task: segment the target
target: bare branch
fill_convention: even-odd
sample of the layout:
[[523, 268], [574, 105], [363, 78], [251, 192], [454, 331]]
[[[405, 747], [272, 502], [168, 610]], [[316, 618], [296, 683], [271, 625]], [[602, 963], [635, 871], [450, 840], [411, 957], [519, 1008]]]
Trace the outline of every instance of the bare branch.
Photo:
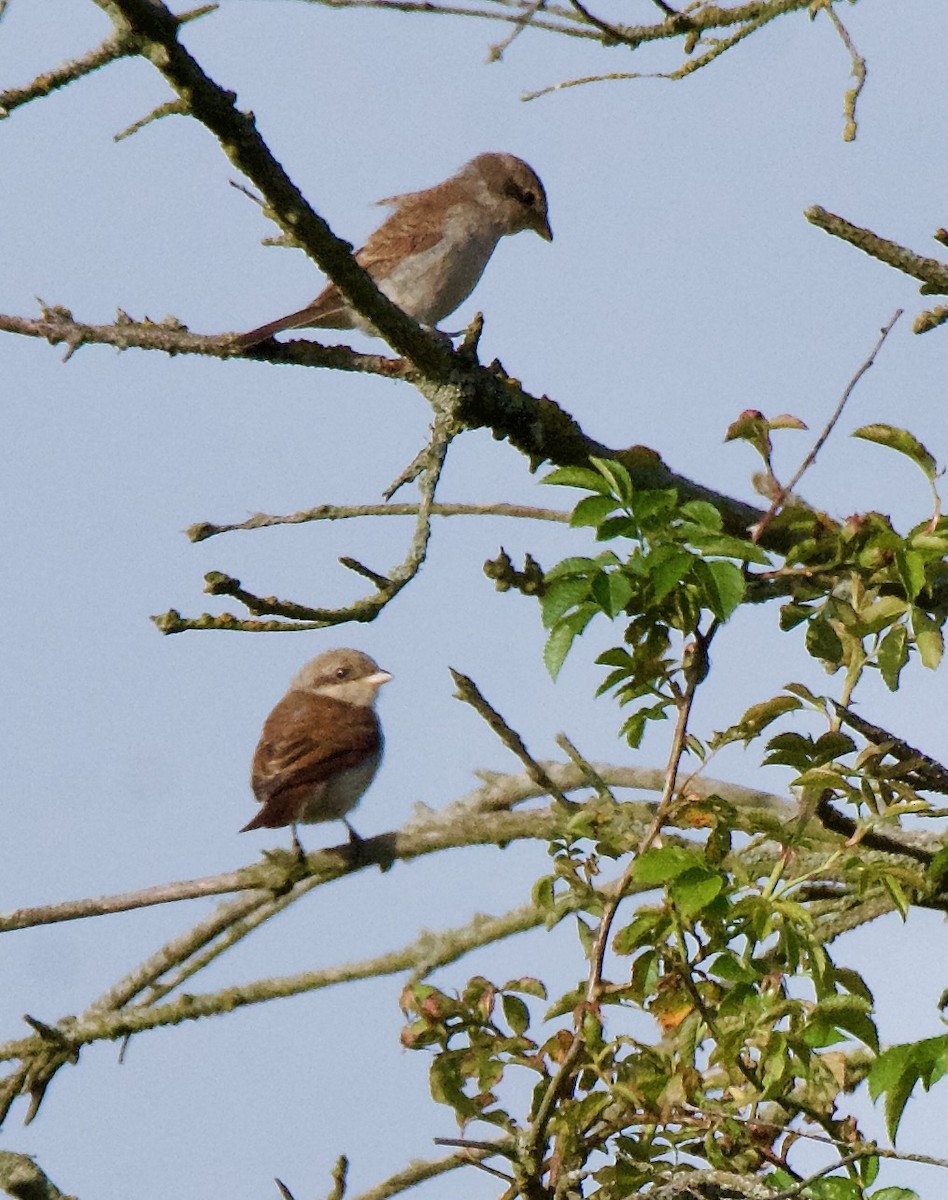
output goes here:
[[[406, 503], [350, 506], [321, 505], [314, 508], [287, 515], [274, 515], [257, 513], [243, 522], [221, 525], [203, 522], [191, 526], [185, 532], [189, 540], [196, 543], [224, 533], [325, 520], [341, 520], [364, 517], [417, 516], [419, 505]], [[570, 521], [570, 513], [563, 511], [501, 502], [492, 504], [434, 503], [430, 509], [432, 516], [495, 516], [565, 523]]]
[[75, 1200], [74, 1197], [67, 1196], [57, 1188], [30, 1156], [5, 1150], [0, 1152], [0, 1189], [19, 1200]]
[[948, 294], [948, 265], [938, 260], [920, 255], [892, 241], [882, 237], [818, 206], [812, 206], [805, 210], [804, 216], [812, 223], [826, 232], [851, 244], [865, 253], [910, 276], [921, 281], [925, 286], [922, 290], [929, 293]]

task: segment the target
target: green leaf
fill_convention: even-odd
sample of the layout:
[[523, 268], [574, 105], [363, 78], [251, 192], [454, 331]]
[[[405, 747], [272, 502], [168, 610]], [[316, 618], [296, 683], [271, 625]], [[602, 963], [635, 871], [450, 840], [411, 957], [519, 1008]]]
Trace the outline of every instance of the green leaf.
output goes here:
[[804, 684], [793, 682], [785, 685], [784, 690], [800, 699], [805, 703], [810, 705], [819, 712], [828, 714], [829, 710], [825, 697], [820, 696], [814, 693]]
[[919, 1194], [912, 1189], [895, 1186], [889, 1186], [872, 1193], [868, 1200], [920, 1200]]
[[622, 647], [615, 647], [605, 651], [597, 657], [595, 661], [597, 665], [604, 665], [624, 669], [630, 672], [635, 668], [635, 661], [632, 655]]
[[550, 582], [541, 599], [541, 613], [544, 626], [550, 629], [567, 612], [588, 598], [590, 591], [590, 580], [585, 577], [570, 577]]
[[680, 510], [682, 515], [698, 525], [710, 530], [721, 530], [723, 523], [722, 517], [718, 509], [708, 501], [695, 500], [684, 503]]
[[574, 487], [605, 495], [609, 495], [609, 487], [607, 482], [598, 471], [583, 467], [561, 467], [552, 471], [540, 481], [544, 484]]
[[592, 586], [592, 597], [608, 617], [613, 618], [625, 608], [633, 593], [633, 585], [627, 576], [617, 571], [613, 571], [595, 576]]
[[804, 1039], [808, 1045], [827, 1045], [827, 1037], [833, 1029], [842, 1030], [856, 1037], [872, 1049], [878, 1051], [878, 1032], [870, 1016], [871, 1004], [862, 997], [847, 993], [838, 993], [824, 998], [816, 1005], [804, 1029]]
[[575, 638], [574, 632], [565, 624], [559, 624], [554, 628], [546, 642], [543, 653], [544, 663], [552, 679], [556, 679]]
[[591, 457], [590, 461], [597, 469], [608, 483], [613, 494], [621, 500], [624, 505], [628, 506], [632, 501], [634, 490], [630, 474], [622, 464], [615, 460], [609, 460]]
[[563, 560], [552, 567], [544, 574], [544, 583], [548, 585], [561, 578], [581, 575], [585, 576], [601, 568], [601, 562], [595, 558], [574, 556]]
[[638, 949], [643, 945], [651, 945], [664, 938], [670, 925], [670, 915], [662, 908], [646, 908], [638, 912], [630, 924], [619, 930], [613, 940], [613, 949], [618, 954], [629, 954]]
[[897, 624], [891, 628], [882, 640], [877, 653], [877, 661], [882, 678], [889, 690], [894, 692], [898, 689], [900, 673], [909, 660], [909, 645], [908, 632], [903, 624]]
[[724, 886], [724, 880], [718, 873], [710, 871], [703, 866], [692, 868], [677, 877], [670, 888], [671, 897], [685, 920], [690, 920], [718, 897]]
[[570, 520], [570, 526], [575, 527], [582, 527], [587, 526], [598, 527], [605, 518], [616, 509], [617, 505], [613, 497], [609, 496], [593, 495], [584, 498], [578, 502], [573, 511]]
[[514, 992], [532, 996], [543, 1000], [547, 1000], [547, 991], [545, 985], [538, 979], [534, 977], [522, 977], [506, 982], [502, 988], [503, 993]]
[[899, 549], [896, 553], [896, 563], [899, 574], [905, 588], [907, 597], [910, 601], [914, 601], [920, 592], [926, 585], [925, 556], [916, 550]]
[[698, 560], [695, 565], [695, 573], [701, 582], [706, 605], [720, 621], [726, 620], [740, 604], [745, 594], [745, 582], [741, 569], [730, 562]]
[[944, 650], [944, 639], [941, 629], [923, 609], [914, 606], [911, 610], [911, 621], [920, 657], [924, 666], [930, 669], [935, 669], [940, 664]]
[[830, 731], [819, 736], [816, 740], [813, 747], [813, 756], [811, 761], [814, 766], [825, 764], [855, 751], [856, 745], [852, 737], [840, 731]]
[[630, 508], [636, 520], [643, 528], [662, 529], [670, 523], [677, 507], [678, 499], [677, 489], [669, 488], [667, 489], [652, 489], [636, 493]]
[[638, 531], [635, 522], [624, 516], [606, 517], [599, 526], [596, 535], [598, 541], [606, 541], [622, 537], [631, 539], [636, 537]]
[[654, 594], [655, 600], [659, 602], [684, 580], [697, 560], [691, 552], [682, 548], [669, 545], [660, 547], [648, 558], [646, 565], [647, 572]]
[[752, 542], [712, 531], [706, 531], [693, 525], [683, 525], [680, 530], [683, 539], [691, 546], [701, 551], [704, 556], [713, 556], [752, 562], [762, 565], [769, 565], [770, 559], [766, 551]]
[[502, 1006], [505, 1020], [514, 1034], [518, 1036], [523, 1035], [530, 1025], [530, 1015], [526, 1004], [518, 996], [505, 994], [502, 997]]
[[704, 869], [703, 860], [697, 853], [678, 847], [671, 846], [658, 849], [648, 849], [641, 854], [634, 864], [633, 877], [637, 882], [644, 884], [664, 883], [677, 877], [694, 868]]
[[869, 1093], [873, 1100], [884, 1094], [887, 1131], [893, 1143], [907, 1102], [918, 1081], [927, 1090], [948, 1072], [948, 1034], [937, 1037], [890, 1047], [881, 1054], [873, 1065], [868, 1078]]
[[840, 664], [843, 654], [843, 648], [839, 637], [827, 620], [818, 616], [811, 619], [808, 623], [805, 638], [806, 647], [809, 654], [835, 667]]
[[870, 1186], [878, 1176], [880, 1165], [880, 1160], [878, 1155], [873, 1155], [860, 1161], [856, 1166], [864, 1186]]
[[789, 695], [777, 695], [767, 700], [751, 706], [745, 711], [736, 725], [731, 727], [744, 741], [748, 742], [774, 721], [785, 714], [802, 708], [801, 700]]
[[814, 1181], [807, 1189], [812, 1200], [864, 1200], [863, 1190], [856, 1181], [840, 1176], [828, 1176]]
[[620, 735], [625, 738], [630, 747], [635, 748], [640, 744], [646, 725], [650, 721], [656, 721], [668, 719], [666, 709], [671, 701], [643, 707], [635, 711], [623, 724], [620, 729]]
[[891, 448], [907, 456], [918, 466], [929, 481], [933, 483], [937, 473], [937, 464], [934, 458], [920, 441], [908, 431], [885, 423], [875, 423], [858, 428], [851, 436]]
[[800, 603], [790, 602], [780, 607], [779, 628], [784, 632], [791, 630], [799, 624], [812, 616], [813, 610], [811, 606]]

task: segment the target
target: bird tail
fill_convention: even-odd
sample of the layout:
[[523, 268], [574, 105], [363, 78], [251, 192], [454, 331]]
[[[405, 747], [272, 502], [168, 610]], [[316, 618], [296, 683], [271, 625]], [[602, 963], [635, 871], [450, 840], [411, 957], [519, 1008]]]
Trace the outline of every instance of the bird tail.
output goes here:
[[297, 311], [237, 336], [234, 340], [235, 345], [242, 349], [246, 349], [258, 344], [270, 338], [275, 334], [284, 330], [304, 327], [313, 323], [313, 305]]

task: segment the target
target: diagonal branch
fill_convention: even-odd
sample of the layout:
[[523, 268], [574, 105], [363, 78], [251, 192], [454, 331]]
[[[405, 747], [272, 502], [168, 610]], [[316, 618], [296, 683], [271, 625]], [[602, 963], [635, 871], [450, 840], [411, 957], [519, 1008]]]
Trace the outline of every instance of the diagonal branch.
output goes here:
[[257, 132], [254, 117], [237, 109], [235, 94], [217, 85], [178, 40], [180, 22], [160, 0], [94, 0], [114, 21], [118, 35], [137, 38], [141, 55], [154, 65], [191, 114], [215, 136], [233, 165], [254, 184], [265, 199], [269, 213], [279, 225], [337, 285], [347, 301], [376, 328], [389, 344], [426, 373], [437, 378], [447, 378], [454, 354], [446, 340], [422, 328], [380, 292], [368, 274], [355, 262], [350, 244], [337, 237], [311, 207]]

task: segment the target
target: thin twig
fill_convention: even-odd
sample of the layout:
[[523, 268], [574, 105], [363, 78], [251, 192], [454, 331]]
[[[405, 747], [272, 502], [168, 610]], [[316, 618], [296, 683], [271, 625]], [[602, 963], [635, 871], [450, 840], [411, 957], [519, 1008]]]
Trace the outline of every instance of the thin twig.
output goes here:
[[[190, 541], [196, 543], [226, 533], [325, 520], [332, 521], [366, 517], [417, 516], [420, 506], [410, 503], [388, 504], [369, 504], [352, 506], [322, 505], [287, 515], [276, 515], [257, 513], [243, 522], [217, 525], [207, 522], [203, 522], [190, 526], [185, 532]], [[431, 516], [487, 516], [548, 521], [569, 524], [570, 512], [506, 503], [485, 504], [443, 503], [431, 504]]]
[[522, 762], [529, 776], [562, 805], [572, 808], [572, 804], [542, 766], [529, 752], [521, 737], [487, 701], [473, 681], [467, 676], [453, 668], [449, 668], [457, 688], [456, 697], [474, 708], [508, 749], [512, 751]]
[[810, 450], [786, 485], [781, 485], [768, 510], [752, 532], [752, 541], [759, 541], [763, 533], [804, 474], [813, 463], [838, 422], [851, 395], [864, 374], [874, 365], [875, 359], [890, 332], [903, 313], [903, 309], [897, 309], [886, 325], [882, 328], [875, 344], [868, 357], [859, 367], [848, 383], [832, 414]]
[[854, 141], [857, 133], [856, 105], [866, 82], [867, 72], [866, 62], [858, 53], [850, 36], [832, 4], [826, 4], [824, 10], [850, 54], [852, 66], [851, 74], [857, 82], [844, 95], [844, 115], [846, 119], [843, 135], [844, 141]]
[[504, 53], [510, 46], [524, 31], [533, 21], [536, 15], [546, 5], [546, 0], [532, 0], [523, 13], [516, 21], [512, 30], [500, 41], [489, 46], [487, 62], [495, 62], [501, 60]]

